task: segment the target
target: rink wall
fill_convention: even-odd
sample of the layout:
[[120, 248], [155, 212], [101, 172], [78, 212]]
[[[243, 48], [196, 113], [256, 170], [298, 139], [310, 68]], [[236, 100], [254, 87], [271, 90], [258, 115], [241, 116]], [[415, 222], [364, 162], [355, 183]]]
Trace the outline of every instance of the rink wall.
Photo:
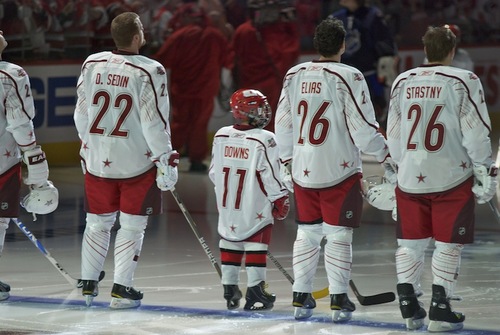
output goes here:
[[[51, 165], [73, 165], [78, 163], [79, 141], [73, 121], [73, 113], [76, 100], [76, 86], [81, 64], [77, 63], [53, 63], [48, 62], [36, 64], [22, 64], [30, 76], [37, 114], [34, 120], [38, 142], [42, 144]], [[500, 61], [500, 47], [487, 47], [466, 48], [475, 62], [475, 73], [480, 76], [485, 90], [485, 97], [489, 107], [490, 115], [494, 129], [500, 129]], [[419, 65], [424, 58], [423, 50], [400, 50], [400, 72]], [[211, 136], [219, 128], [232, 122], [231, 114], [224, 111], [216, 104], [215, 110], [208, 126]], [[315, 58], [315, 55], [301, 55], [300, 62]]]

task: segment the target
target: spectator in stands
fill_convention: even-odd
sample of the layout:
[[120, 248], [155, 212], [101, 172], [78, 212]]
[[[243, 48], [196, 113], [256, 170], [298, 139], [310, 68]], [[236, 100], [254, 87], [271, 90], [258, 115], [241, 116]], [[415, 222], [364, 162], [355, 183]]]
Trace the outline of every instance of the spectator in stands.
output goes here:
[[248, 2], [249, 19], [238, 27], [233, 35], [232, 48], [234, 52], [234, 77], [237, 88], [246, 87], [251, 87], [260, 91], [266, 96], [273, 112], [272, 118], [265, 129], [274, 131], [274, 117], [281, 91], [283, 78], [289, 68], [296, 64], [300, 51], [300, 41], [295, 16], [295, 8], [290, 5], [288, 1], [281, 1], [269, 2], [262, 0], [252, 0]]
[[228, 58], [229, 42], [220, 30], [210, 25], [209, 20], [204, 10], [194, 3], [188, 3], [179, 8], [171, 21], [173, 32], [165, 41], [158, 52], [152, 56], [170, 70], [170, 93], [172, 108], [172, 117], [171, 126], [173, 148], [183, 148], [190, 160], [190, 171], [197, 172], [203, 172], [207, 170], [207, 166], [202, 162], [207, 158], [209, 149], [208, 134], [208, 124], [214, 108], [214, 99], [218, 92], [220, 84], [220, 74], [223, 66], [229, 67]]
[[[395, 57], [397, 53], [396, 46], [390, 31], [383, 18], [383, 13], [378, 7], [365, 5], [365, 0], [340, 0], [340, 4], [343, 8], [331, 14], [331, 17], [340, 19], [344, 24], [346, 31], [346, 49], [341, 59], [341, 62], [355, 67], [361, 71], [365, 77], [370, 91], [371, 99], [375, 109], [377, 120], [381, 126], [381, 128], [385, 128], [387, 113], [387, 102], [385, 88], [390, 86], [396, 75], [396, 62]], [[387, 73], [381, 73], [381, 68], [386, 69]]]

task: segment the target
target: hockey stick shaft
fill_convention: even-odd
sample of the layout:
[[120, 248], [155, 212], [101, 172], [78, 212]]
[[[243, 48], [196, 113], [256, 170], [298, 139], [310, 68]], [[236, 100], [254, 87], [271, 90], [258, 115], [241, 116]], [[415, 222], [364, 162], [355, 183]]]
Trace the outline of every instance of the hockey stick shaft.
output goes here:
[[500, 212], [496, 205], [495, 204], [493, 199], [491, 199], [488, 203], [488, 204], [490, 208], [493, 212], [495, 215], [498, 224], [499, 223], [500, 225]]
[[173, 188], [171, 192], [174, 198], [186, 219], [191, 228], [202, 247], [210, 261], [212, 265], [215, 269], [220, 277], [222, 277], [222, 272], [220, 267], [216, 259], [213, 255], [210, 249], [204, 239], [201, 235], [192, 217], [182, 201], [177, 191]]
[[[291, 276], [284, 268], [274, 256], [273, 256], [268, 250], [267, 255], [269, 258], [283, 275], [288, 279], [291, 284], [293, 284], [294, 280]], [[320, 299], [325, 297], [329, 295], [329, 290], [327, 286], [326, 288], [320, 289], [322, 290], [312, 292], [313, 297], [316, 299]]]
[[69, 275], [69, 273], [51, 256], [50, 252], [46, 250], [39, 240], [32, 234], [22, 222], [15, 218], [10, 219], [15, 223], [18, 227], [28, 238], [37, 248], [50, 262], [68, 282], [74, 287], [78, 280]]

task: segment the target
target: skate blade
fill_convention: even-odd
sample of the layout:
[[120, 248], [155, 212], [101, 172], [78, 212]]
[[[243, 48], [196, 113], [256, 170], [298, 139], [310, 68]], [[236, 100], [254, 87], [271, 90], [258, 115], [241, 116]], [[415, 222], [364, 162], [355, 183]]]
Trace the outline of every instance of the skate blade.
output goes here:
[[351, 320], [352, 316], [352, 312], [351, 311], [343, 310], [333, 310], [332, 313], [332, 321], [335, 322], [345, 322]]
[[463, 324], [462, 322], [458, 323], [451, 323], [443, 321], [432, 321], [432, 319], [429, 323], [428, 328], [428, 332], [447, 332], [452, 331], [459, 330], [463, 328]]
[[419, 329], [424, 326], [424, 319], [419, 319], [407, 318], [406, 320], [405, 318], [406, 326], [407, 330], [415, 330]]
[[122, 309], [135, 308], [140, 306], [141, 302], [141, 300], [133, 300], [122, 298], [117, 298], [113, 297], [111, 300], [110, 305], [109, 307], [113, 309]]
[[308, 309], [300, 307], [295, 307], [294, 310], [294, 316], [296, 320], [299, 320], [306, 319], [312, 316], [313, 312], [313, 309]]
[[8, 299], [10, 296], [9, 292], [0, 292], [0, 301], [2, 301]]
[[273, 309], [274, 305], [275, 304], [272, 304], [264, 305], [260, 303], [257, 303], [253, 305], [246, 305], [244, 306], [244, 310], [249, 311], [269, 311]]
[[231, 301], [227, 301], [227, 309], [229, 310], [233, 310], [239, 308], [240, 304], [239, 300], [229, 300]]
[[90, 307], [92, 304], [94, 297], [93, 295], [85, 295], [86, 305], [88, 307]]

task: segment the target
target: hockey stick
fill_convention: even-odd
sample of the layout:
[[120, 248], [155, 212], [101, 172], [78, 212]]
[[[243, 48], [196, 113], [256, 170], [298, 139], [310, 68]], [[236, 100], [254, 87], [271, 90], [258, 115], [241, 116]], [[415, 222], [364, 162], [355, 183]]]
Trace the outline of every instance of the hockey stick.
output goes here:
[[212, 265], [215, 269], [220, 277], [222, 277], [222, 272], [220, 267], [216, 259], [213, 255], [210, 249], [206, 243], [204, 239], [200, 234], [197, 228], [196, 224], [188, 211], [174, 187], [171, 191], [174, 198], [186, 219], [191, 228], [199, 242], [204, 250]]
[[[278, 269], [289, 281], [292, 285], [294, 283], [294, 279], [291, 276], [283, 267], [273, 255], [272, 255], [268, 250], [267, 255], [269, 258], [275, 265]], [[329, 288], [327, 287], [320, 290], [312, 292], [312, 295], [314, 299], [320, 299], [325, 297], [329, 295]]]
[[[75, 279], [53, 258], [48, 250], [46, 250], [39, 240], [33, 235], [21, 221], [15, 218], [10, 218], [18, 227], [28, 238], [37, 248], [54, 266], [59, 272], [72, 286], [81, 287], [81, 279]], [[99, 278], [100, 282], [104, 277], [106, 272], [101, 271]]]
[[488, 203], [488, 204], [490, 208], [493, 212], [495, 215], [498, 224], [499, 222], [500, 224], [500, 212], [499, 210], [493, 201], [493, 199], [491, 199]]
[[381, 304], [391, 302], [395, 300], [395, 294], [392, 292], [386, 292], [370, 296], [364, 296], [360, 293], [352, 280], [350, 280], [349, 283], [350, 287], [361, 305], [365, 306]]

